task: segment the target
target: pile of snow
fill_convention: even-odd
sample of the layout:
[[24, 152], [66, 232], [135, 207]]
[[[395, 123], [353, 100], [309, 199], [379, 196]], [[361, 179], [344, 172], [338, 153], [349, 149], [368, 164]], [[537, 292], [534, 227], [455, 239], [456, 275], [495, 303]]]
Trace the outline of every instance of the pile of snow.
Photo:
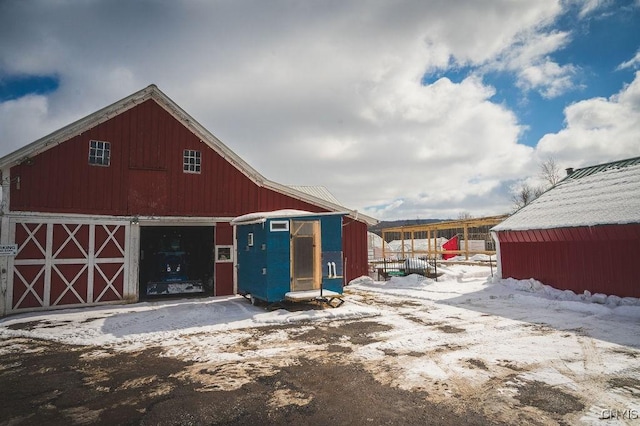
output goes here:
[[55, 311], [19, 314], [0, 320], [0, 336], [39, 338], [78, 345], [93, 345], [116, 344], [133, 350], [151, 344], [161, 344], [194, 334], [202, 334], [308, 321], [327, 321], [378, 316], [380, 311], [370, 307], [346, 303], [339, 308], [297, 310], [292, 312], [282, 309], [267, 312], [263, 307], [253, 306], [241, 296], [134, 303], [133, 304], [59, 310]]
[[469, 297], [452, 302], [453, 299], [458, 299], [463, 295], [473, 295], [476, 300], [491, 300], [519, 297], [524, 305], [533, 303], [536, 310], [545, 305], [529, 299], [533, 296], [539, 300], [550, 300], [557, 302], [552, 307], [597, 315], [612, 314], [640, 319], [640, 299], [636, 298], [599, 294], [592, 294], [588, 291], [578, 294], [570, 290], [560, 290], [544, 284], [534, 279], [518, 280], [510, 278], [502, 279], [490, 276], [490, 267], [479, 265], [452, 265], [438, 266], [438, 272], [443, 274], [435, 279], [428, 278], [418, 275], [411, 275], [403, 277], [393, 277], [387, 281], [375, 281], [369, 277], [361, 277], [351, 282], [348, 288], [376, 292], [415, 299], [445, 301], [449, 303], [462, 304], [473, 299]]
[[499, 281], [499, 284], [506, 286], [514, 290], [524, 292], [535, 293], [539, 296], [549, 299], [564, 301], [570, 301], [590, 303], [605, 305], [610, 307], [625, 306], [640, 306], [640, 299], [629, 297], [621, 297], [614, 295], [607, 295], [599, 293], [593, 294], [587, 290], [580, 294], [577, 294], [570, 290], [560, 290], [540, 282], [534, 279], [522, 280], [517, 280], [509, 278]]
[[467, 259], [464, 255], [460, 255], [454, 256], [446, 260], [450, 262], [460, 261], [481, 262], [487, 262], [491, 261], [495, 263], [496, 261], [496, 255], [476, 254], [471, 256]]
[[415, 258], [407, 258], [404, 263], [404, 270], [408, 272], [419, 272], [428, 270], [433, 268], [427, 261], [421, 259]]
[[489, 266], [451, 264], [437, 268], [440, 275], [436, 280], [414, 274], [403, 277], [394, 277], [387, 281], [375, 281], [369, 277], [362, 277], [352, 281], [345, 289], [345, 304], [335, 309], [299, 309], [292, 311], [281, 309], [270, 312], [253, 305], [240, 296], [162, 301], [19, 314], [0, 319], [0, 337], [21, 337], [45, 339], [80, 345], [116, 345], [124, 349], [135, 349], [152, 345], [166, 345], [194, 334], [207, 335], [273, 325], [320, 321], [321, 322], [372, 317], [382, 317], [379, 308], [359, 303], [353, 291], [397, 296], [405, 300], [423, 300], [455, 307], [463, 311], [479, 310], [494, 315], [525, 320], [539, 318], [540, 312], [568, 312], [559, 320], [565, 327], [567, 322], [584, 320], [574, 318], [576, 313], [597, 317], [616, 315], [640, 320], [640, 299], [587, 293], [577, 294], [570, 291], [562, 291], [534, 280], [499, 279], [491, 277]]
[[[53, 340], [75, 345], [94, 346], [91, 356], [100, 356], [113, 351], [134, 351], [155, 347], [164, 355], [203, 365], [196, 367], [207, 372], [207, 383], [212, 380], [223, 389], [236, 389], [280, 368], [297, 363], [304, 357], [324, 357], [332, 344], [350, 349], [339, 352], [343, 362], [360, 364], [380, 382], [408, 390], [419, 390], [438, 397], [481, 398], [482, 403], [497, 404], [509, 416], [514, 408], [509, 396], [519, 392], [519, 383], [538, 382], [583, 398], [585, 409], [571, 417], [575, 421], [587, 419], [589, 424], [601, 424], [603, 407], [633, 407], [637, 402], [638, 357], [640, 353], [640, 299], [561, 291], [535, 280], [499, 279], [491, 276], [489, 265], [447, 264], [437, 269], [444, 274], [433, 280], [416, 274], [378, 282], [366, 276], [353, 280], [344, 290], [344, 305], [333, 309], [313, 309], [300, 306], [293, 312], [282, 309], [270, 312], [239, 297], [221, 297], [164, 301], [20, 314], [0, 319], [0, 338], [20, 337]], [[294, 338], [316, 329], [337, 327], [362, 318], [387, 326], [366, 341], [353, 341], [349, 335], [338, 336], [338, 342]], [[19, 344], [0, 345], [0, 355], [21, 350]], [[616, 378], [625, 386], [612, 389], [611, 378]], [[259, 327], [269, 327], [269, 332], [260, 332]]]

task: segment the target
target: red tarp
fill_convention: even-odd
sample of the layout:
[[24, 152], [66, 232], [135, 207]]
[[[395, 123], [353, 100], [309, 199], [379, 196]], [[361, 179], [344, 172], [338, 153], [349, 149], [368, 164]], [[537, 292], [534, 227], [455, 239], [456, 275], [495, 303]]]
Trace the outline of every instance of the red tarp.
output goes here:
[[[458, 236], [456, 235], [443, 244], [442, 247], [443, 250], [458, 250]], [[443, 259], [446, 260], [456, 256], [458, 254], [443, 254]]]

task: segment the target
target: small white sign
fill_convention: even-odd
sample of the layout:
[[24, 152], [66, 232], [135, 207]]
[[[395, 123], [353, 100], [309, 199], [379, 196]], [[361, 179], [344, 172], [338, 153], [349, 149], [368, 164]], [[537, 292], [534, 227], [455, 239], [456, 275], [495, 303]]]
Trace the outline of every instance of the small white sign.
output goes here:
[[0, 245], [0, 256], [13, 256], [17, 255], [18, 249], [18, 245], [16, 244], [10, 244], [6, 245]]

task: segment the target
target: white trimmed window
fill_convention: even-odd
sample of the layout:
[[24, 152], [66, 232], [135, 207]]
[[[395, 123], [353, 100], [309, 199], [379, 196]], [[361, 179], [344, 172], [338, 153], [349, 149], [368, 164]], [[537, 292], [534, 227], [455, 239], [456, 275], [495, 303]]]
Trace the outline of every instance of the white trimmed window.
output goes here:
[[186, 150], [185, 148], [183, 156], [183, 171], [186, 173], [201, 173], [201, 152], [194, 150]]
[[89, 140], [89, 148], [88, 163], [91, 165], [106, 166], [110, 166], [110, 142], [101, 141], [93, 140]]
[[289, 231], [289, 221], [275, 221], [275, 220], [270, 222], [270, 231], [273, 232], [280, 232]]
[[233, 246], [229, 245], [225, 245], [223, 246], [216, 246], [215, 248], [216, 262], [223, 263], [229, 262], [233, 262]]

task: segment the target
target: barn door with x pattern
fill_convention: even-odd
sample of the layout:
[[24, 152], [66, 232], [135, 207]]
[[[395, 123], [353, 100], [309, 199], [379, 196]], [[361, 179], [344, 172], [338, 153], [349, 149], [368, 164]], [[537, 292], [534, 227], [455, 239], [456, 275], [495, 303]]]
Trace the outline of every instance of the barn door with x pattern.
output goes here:
[[125, 299], [125, 279], [127, 272], [127, 229], [127, 225], [120, 223], [105, 224], [101, 223], [42, 222], [38, 223], [16, 221], [14, 225], [15, 241], [18, 246], [18, 253], [13, 261], [13, 279], [9, 289], [11, 302], [10, 311], [32, 308], [90, 304]]

